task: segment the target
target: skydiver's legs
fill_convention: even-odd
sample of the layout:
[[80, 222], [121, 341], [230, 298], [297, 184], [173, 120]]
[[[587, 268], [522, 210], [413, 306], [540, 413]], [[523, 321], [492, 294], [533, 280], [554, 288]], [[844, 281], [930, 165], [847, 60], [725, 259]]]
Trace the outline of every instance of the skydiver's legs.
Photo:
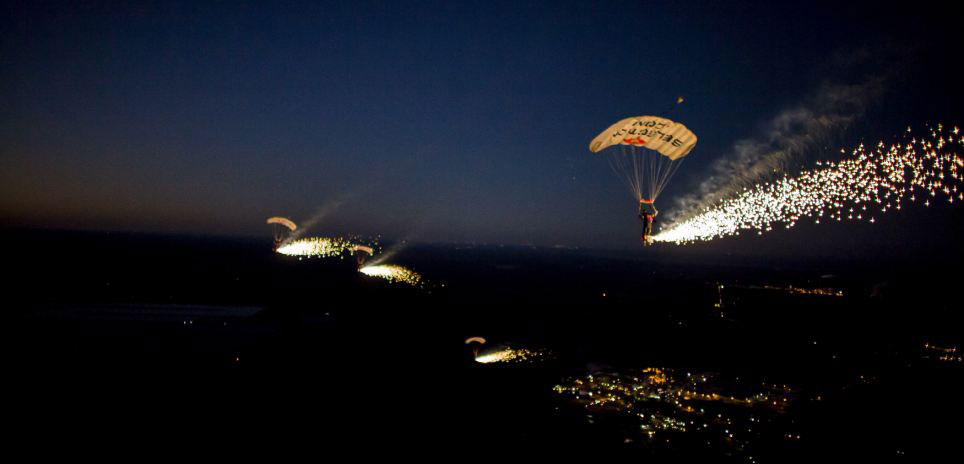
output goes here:
[[655, 218], [651, 215], [647, 214], [645, 217], [643, 233], [643, 239], [645, 244], [648, 245], [651, 243], [652, 225]]

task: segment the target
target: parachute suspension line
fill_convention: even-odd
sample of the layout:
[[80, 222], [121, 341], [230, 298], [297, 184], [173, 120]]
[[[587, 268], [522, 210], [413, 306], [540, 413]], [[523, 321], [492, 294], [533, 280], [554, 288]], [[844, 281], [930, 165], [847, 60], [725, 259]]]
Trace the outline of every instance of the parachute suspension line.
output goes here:
[[635, 196], [635, 200], [639, 199], [641, 195], [641, 178], [638, 173], [637, 162], [636, 158], [633, 154], [633, 149], [623, 146], [620, 151], [614, 151], [606, 158], [610, 166], [614, 173], [619, 177]]
[[631, 191], [634, 190], [632, 173], [628, 166], [628, 156], [624, 154], [620, 154], [616, 153], [609, 157], [613, 169]]
[[645, 172], [646, 166], [645, 160], [641, 160], [639, 154], [640, 149], [634, 147], [632, 156], [634, 164], [634, 169], [636, 180], [636, 199], [641, 200], [645, 192], [643, 192], [647, 173]]
[[[633, 180], [626, 182], [631, 184], [639, 200], [655, 200], [668, 184], [678, 168], [682, 160], [673, 160], [654, 152], [635, 147], [630, 148], [624, 148], [624, 156], [632, 156], [632, 168], [619, 172], [620, 166], [616, 165], [612, 167], [623, 178], [629, 177]], [[626, 160], [624, 166], [631, 161]]]
[[[617, 173], [624, 177], [631, 173], [632, 179], [631, 183], [639, 199], [654, 200], [658, 197], [678, 169], [683, 159], [674, 160], [635, 147], [628, 150], [633, 150], [632, 168]], [[620, 168], [614, 165], [614, 171]]]
[[647, 186], [649, 187], [646, 193], [647, 197], [645, 199], [650, 201], [654, 200], [655, 192], [655, 185], [657, 178], [659, 166], [659, 156], [653, 156], [652, 153], [643, 152], [647, 159], [648, 169], [648, 180]]
[[649, 180], [649, 191], [647, 200], [654, 201], [659, 192], [657, 186], [663, 157], [650, 151], [644, 155], [647, 156], [650, 165]]
[[632, 169], [629, 171], [631, 174], [633, 182], [634, 201], [640, 199], [644, 193], [643, 193], [645, 177], [645, 165], [638, 155], [638, 148], [633, 147], [629, 149], [628, 159], [632, 164]]
[[632, 157], [634, 165], [634, 174], [636, 182], [636, 200], [642, 200], [648, 192], [644, 190], [648, 184], [646, 183], [650, 174], [649, 169], [649, 160], [645, 158], [646, 153], [643, 149], [636, 147], [632, 147]]
[[617, 151], [613, 151], [607, 159], [612, 170], [634, 194], [634, 200], [655, 200], [667, 185], [681, 164], [682, 159], [673, 160], [654, 152], [638, 147], [629, 147], [623, 146]]
[[659, 181], [657, 187], [655, 187], [656, 195], [659, 195], [662, 191], [668, 184], [671, 179], [679, 168], [683, 161], [683, 159], [681, 158], [676, 160], [669, 160], [668, 167], [662, 177]]
[[654, 181], [652, 185], [653, 193], [654, 197], [659, 195], [661, 192], [666, 180], [666, 177], [669, 173], [673, 161], [668, 159], [667, 157], [656, 155], [659, 159], [657, 168], [658, 172], [654, 176]]
[[[648, 192], [650, 201], [655, 200], [656, 198], [668, 184], [669, 180], [672, 178], [683, 159], [673, 160], [655, 153], [647, 153], [646, 156], [650, 156], [649, 182], [647, 185], [650, 187]], [[668, 117], [679, 106], [683, 103], [683, 96], [678, 96], [676, 101], [659, 114], [662, 117]]]

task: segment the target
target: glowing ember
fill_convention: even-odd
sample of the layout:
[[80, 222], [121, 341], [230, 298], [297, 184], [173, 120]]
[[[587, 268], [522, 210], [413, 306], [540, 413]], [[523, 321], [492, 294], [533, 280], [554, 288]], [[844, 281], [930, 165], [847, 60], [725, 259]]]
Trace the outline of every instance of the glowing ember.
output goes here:
[[738, 234], [743, 230], [754, 230], [761, 235], [779, 224], [788, 229], [804, 218], [813, 218], [814, 222], [853, 220], [874, 223], [877, 215], [900, 209], [910, 203], [923, 203], [925, 207], [940, 197], [949, 203], [964, 200], [964, 192], [961, 188], [964, 160], [955, 150], [963, 144], [956, 127], [946, 135], [939, 123], [936, 128], [929, 130], [926, 137], [915, 138], [887, 147], [881, 142], [869, 149], [862, 144], [852, 152], [852, 157], [840, 162], [817, 162], [818, 169], [806, 171], [793, 178], [787, 177], [746, 189], [735, 197], [723, 200], [694, 216], [672, 225], [652, 238], [656, 241], [682, 244], [697, 241], [704, 241]]
[[401, 266], [395, 265], [373, 265], [363, 267], [358, 271], [368, 276], [383, 278], [393, 283], [399, 282], [406, 283], [413, 286], [419, 286], [423, 285], [424, 281], [421, 275], [411, 270]]

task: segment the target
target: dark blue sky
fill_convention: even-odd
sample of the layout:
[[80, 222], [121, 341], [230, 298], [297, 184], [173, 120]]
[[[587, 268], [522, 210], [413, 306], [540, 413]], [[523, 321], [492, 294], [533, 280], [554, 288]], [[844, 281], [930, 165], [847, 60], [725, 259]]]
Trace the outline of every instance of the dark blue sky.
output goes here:
[[[356, 233], [430, 241], [636, 246], [638, 227], [633, 204], [605, 161], [588, 153], [587, 142], [610, 123], [627, 116], [660, 113], [680, 94], [688, 101], [673, 114], [701, 137], [698, 145], [661, 198], [665, 205], [700, 182], [710, 162], [731, 152], [734, 141], [754, 136], [775, 114], [806, 101], [826, 80], [857, 81], [879, 71], [899, 76], [841, 143], [887, 136], [918, 117], [956, 116], [961, 99], [948, 65], [933, 58], [959, 53], [949, 25], [961, 20], [959, 12], [920, 7], [903, 12], [839, 3], [820, 6], [717, 2], [340, 2], [336, 3], [234, 2], [59, 3], [7, 2], [0, 15], [0, 215], [16, 225], [246, 235], [265, 234], [264, 217], [281, 214], [302, 222], [321, 210], [331, 211], [314, 228], [319, 234]], [[840, 65], [841, 56], [889, 56], [854, 65]]]

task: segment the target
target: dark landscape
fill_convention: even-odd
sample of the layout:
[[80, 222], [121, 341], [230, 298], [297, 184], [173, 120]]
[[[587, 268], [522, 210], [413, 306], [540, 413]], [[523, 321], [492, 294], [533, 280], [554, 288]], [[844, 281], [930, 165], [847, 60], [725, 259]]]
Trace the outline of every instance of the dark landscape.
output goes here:
[[[94, 438], [106, 435], [147, 442], [199, 435], [239, 446], [274, 443], [298, 447], [398, 447], [430, 455], [447, 447], [613, 454], [634, 453], [660, 460], [684, 459], [807, 461], [833, 447], [839, 455], [874, 459], [934, 455], [954, 450], [952, 425], [960, 416], [961, 357], [943, 361], [926, 346], [960, 347], [960, 317], [913, 295], [936, 275], [921, 276], [881, 290], [882, 268], [829, 276], [813, 269], [775, 271], [744, 264], [695, 266], [691, 263], [608, 257], [604, 251], [465, 245], [412, 246], [396, 259], [421, 269], [431, 282], [422, 290], [365, 277], [344, 259], [299, 259], [274, 254], [263, 240], [86, 232], [10, 231], [3, 238], [19, 245], [12, 257], [12, 324], [16, 410], [24, 428], [63, 438]], [[608, 372], [638, 372], [649, 367], [743, 379], [739, 388], [752, 390], [765, 383], [788, 385], [791, 404], [774, 416], [786, 433], [755, 437], [737, 450], [704, 431], [664, 432], [651, 441], [634, 420], [603, 408], [594, 411], [552, 390], [567, 380]], [[545, 351], [546, 356], [516, 363], [478, 364], [463, 340], [474, 335], [509, 346]], [[790, 288], [833, 288], [844, 296], [792, 293]], [[709, 446], [691, 444], [710, 436]]]

